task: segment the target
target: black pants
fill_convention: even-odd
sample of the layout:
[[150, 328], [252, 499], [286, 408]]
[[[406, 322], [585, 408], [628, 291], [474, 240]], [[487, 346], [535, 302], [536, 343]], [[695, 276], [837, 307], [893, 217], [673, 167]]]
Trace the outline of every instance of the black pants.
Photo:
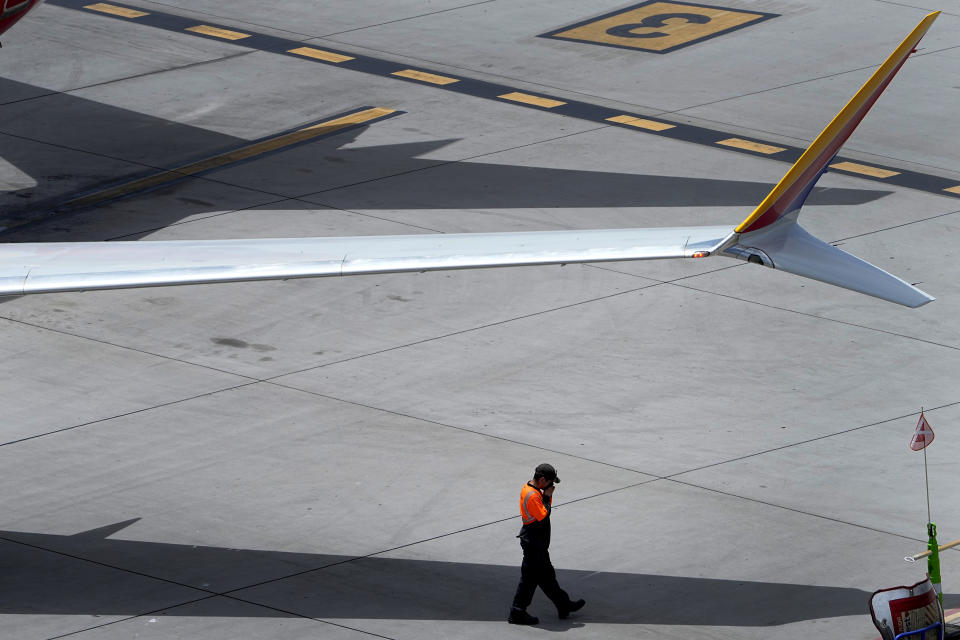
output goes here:
[[559, 610], [566, 608], [571, 602], [567, 593], [559, 586], [554, 568], [550, 560], [548, 550], [542, 546], [529, 544], [521, 541], [521, 545], [524, 554], [521, 569], [521, 579], [516, 591], [513, 602], [513, 607], [524, 610], [531, 602], [535, 591], [538, 585]]

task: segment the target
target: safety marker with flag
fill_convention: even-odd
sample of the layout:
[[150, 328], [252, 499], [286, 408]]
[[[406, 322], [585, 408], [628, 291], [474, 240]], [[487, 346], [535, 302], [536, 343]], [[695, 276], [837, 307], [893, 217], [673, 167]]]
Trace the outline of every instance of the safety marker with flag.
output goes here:
[[928, 558], [928, 575], [933, 585], [942, 607], [942, 582], [939, 558], [939, 546], [937, 540], [937, 529], [931, 518], [929, 490], [929, 479], [927, 463], [926, 447], [934, 440], [934, 433], [921, 408], [921, 413], [910, 443], [911, 450], [917, 451], [924, 450], [924, 460], [928, 517], [927, 529], [928, 537], [928, 549], [930, 554]]
[[934, 433], [931, 427], [927, 421], [922, 410], [914, 433], [910, 442], [910, 448], [915, 451], [920, 451], [930, 444], [934, 439]]

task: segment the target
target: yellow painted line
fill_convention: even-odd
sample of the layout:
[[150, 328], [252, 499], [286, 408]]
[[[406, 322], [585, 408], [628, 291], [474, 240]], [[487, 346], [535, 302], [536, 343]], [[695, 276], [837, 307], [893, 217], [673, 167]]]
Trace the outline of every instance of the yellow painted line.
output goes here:
[[956, 186], [944, 189], [944, 191], [950, 192], [951, 193], [960, 194], [960, 185]]
[[200, 173], [225, 166], [314, 138], [356, 124], [372, 121], [394, 113], [395, 109], [379, 108], [372, 108], [360, 112], [323, 122], [276, 137], [248, 145], [220, 155], [182, 166], [69, 201], [63, 206], [70, 208], [85, 206], [124, 196]]
[[288, 53], [291, 53], [335, 63], [338, 63], [354, 59], [353, 57], [339, 54], [319, 49], [308, 47], [302, 47], [289, 50]]
[[879, 178], [887, 178], [897, 175], [901, 172], [887, 170], [851, 162], [841, 162], [829, 165], [830, 168], [866, 175]]
[[541, 97], [529, 94], [518, 92], [512, 92], [498, 96], [500, 98], [547, 108], [552, 108], [566, 104], [566, 102]]
[[673, 128], [677, 125], [669, 124], [627, 115], [621, 115], [605, 119], [609, 121], [632, 126], [657, 131], [661, 131]]
[[960, 611], [959, 611], [945, 617], [944, 620], [946, 622], [951, 622], [957, 619], [960, 619]]
[[724, 140], [718, 141], [717, 144], [767, 154], [773, 154], [786, 150], [786, 148], [754, 142], [737, 138], [730, 138]]
[[96, 4], [87, 5], [83, 8], [126, 18], [137, 18], [149, 15], [149, 13], [112, 5], [105, 3], [94, 3]]
[[199, 33], [229, 40], [239, 40], [245, 38], [250, 37], [250, 34], [243, 33], [205, 25], [199, 25], [185, 29], [188, 31]]
[[406, 69], [399, 71], [393, 72], [392, 75], [408, 78], [421, 81], [439, 85], [445, 85], [459, 82], [459, 79], [424, 72], [411, 69]]

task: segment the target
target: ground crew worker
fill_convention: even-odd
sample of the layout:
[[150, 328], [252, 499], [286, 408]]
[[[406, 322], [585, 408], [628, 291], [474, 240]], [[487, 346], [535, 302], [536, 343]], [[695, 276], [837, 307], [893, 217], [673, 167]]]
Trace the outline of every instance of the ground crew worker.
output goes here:
[[586, 600], [571, 601], [568, 595], [559, 585], [548, 552], [550, 541], [550, 512], [555, 484], [560, 482], [554, 467], [545, 463], [537, 466], [532, 480], [525, 484], [521, 491], [520, 508], [523, 524], [518, 536], [523, 552], [523, 560], [521, 568], [521, 579], [516, 591], [508, 619], [511, 624], [536, 625], [540, 620], [526, 611], [538, 586], [557, 608], [559, 618], [566, 619], [569, 614], [582, 608]]

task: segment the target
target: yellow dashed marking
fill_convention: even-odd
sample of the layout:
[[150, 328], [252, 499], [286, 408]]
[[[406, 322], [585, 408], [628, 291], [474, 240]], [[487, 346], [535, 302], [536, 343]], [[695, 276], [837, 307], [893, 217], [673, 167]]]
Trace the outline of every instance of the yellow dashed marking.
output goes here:
[[337, 63], [355, 59], [352, 57], [309, 47], [301, 47], [289, 50], [288, 53], [292, 53], [325, 61]]
[[94, 3], [96, 4], [87, 5], [83, 8], [127, 18], [136, 18], [149, 15], [149, 13], [112, 5], [105, 3]]
[[956, 186], [944, 189], [944, 191], [950, 192], [951, 193], [960, 194], [960, 185]]
[[866, 175], [878, 178], [887, 178], [897, 175], [901, 172], [887, 170], [851, 162], [841, 162], [829, 165], [830, 168]]
[[786, 150], [786, 148], [754, 142], [737, 138], [730, 138], [724, 140], [718, 141], [717, 144], [767, 154], [773, 154]]
[[627, 115], [621, 115], [605, 119], [609, 121], [632, 126], [657, 131], [661, 131], [673, 128], [677, 125], [669, 124]]
[[410, 69], [406, 69], [399, 71], [393, 72], [392, 75], [403, 77], [439, 85], [445, 85], [458, 82], [458, 79]]
[[202, 34], [230, 40], [239, 40], [245, 38], [250, 37], [250, 34], [232, 31], [216, 27], [205, 25], [200, 25], [188, 28], [185, 30]]
[[395, 109], [379, 108], [373, 108], [320, 123], [269, 139], [248, 145], [220, 155], [182, 166], [69, 201], [65, 205], [68, 209], [85, 206], [124, 196], [200, 173], [228, 165], [311, 139], [324, 134], [330, 133], [351, 125], [371, 121], [394, 113]]
[[548, 108], [552, 108], [566, 104], [566, 102], [541, 97], [529, 94], [518, 92], [513, 92], [497, 96], [500, 98]]

